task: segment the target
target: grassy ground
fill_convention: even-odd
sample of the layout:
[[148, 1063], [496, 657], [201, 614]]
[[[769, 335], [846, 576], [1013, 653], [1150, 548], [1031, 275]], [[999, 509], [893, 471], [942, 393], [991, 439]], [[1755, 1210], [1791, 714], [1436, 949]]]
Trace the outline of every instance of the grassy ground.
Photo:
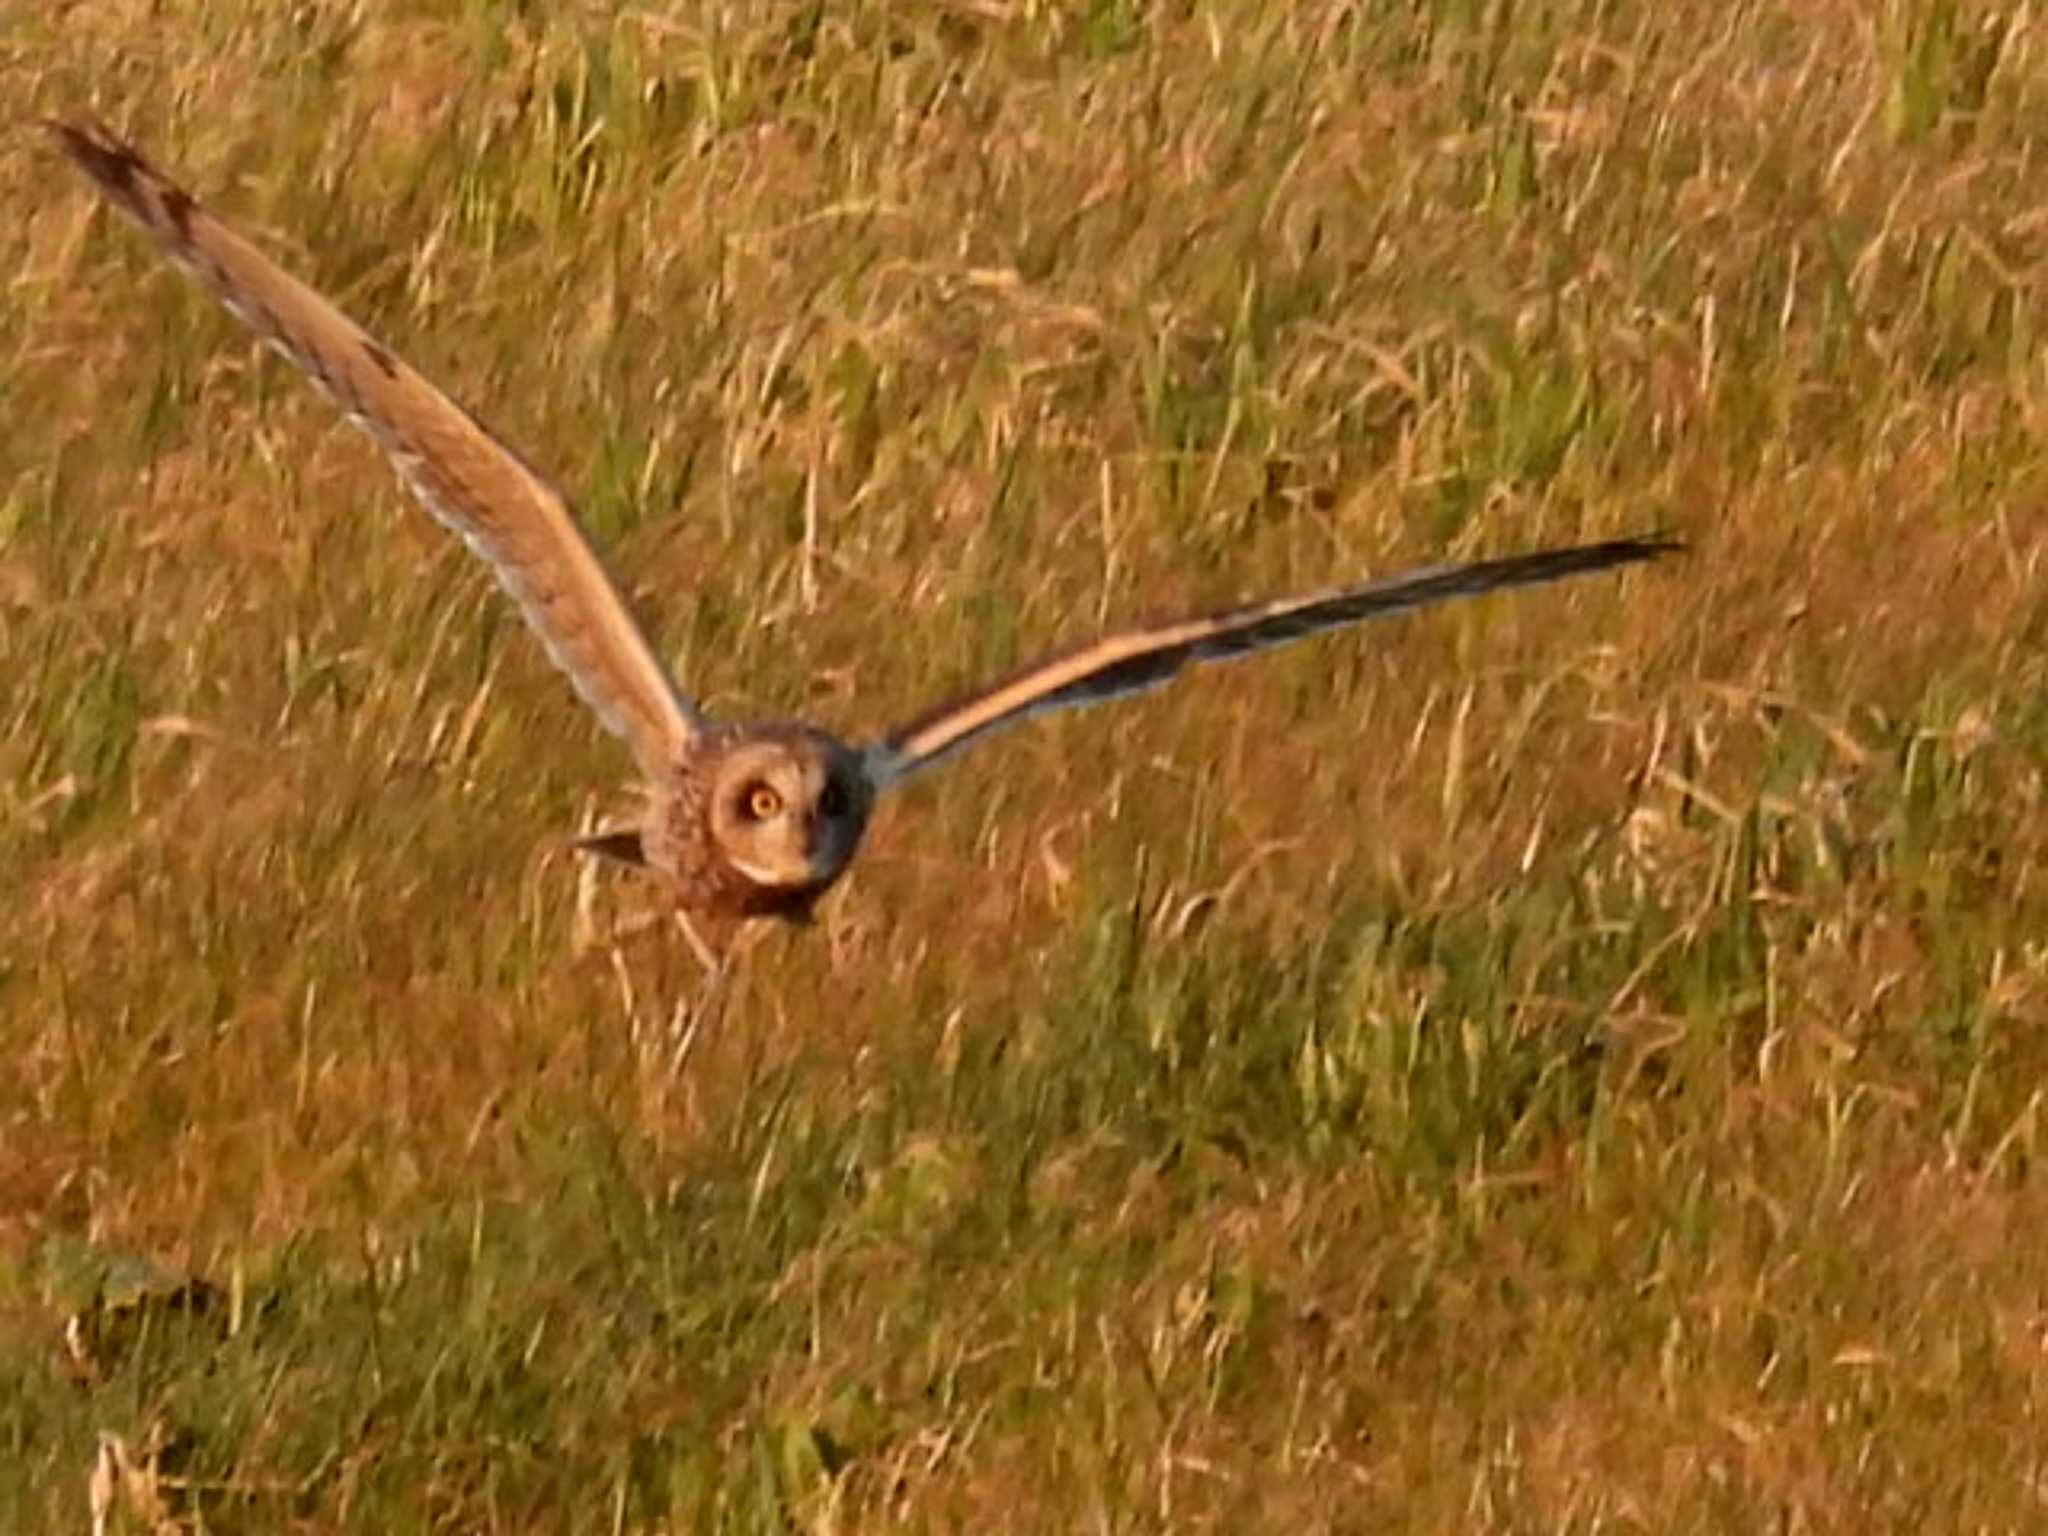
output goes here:
[[[96, 1478], [117, 1529], [1848, 1531], [2039, 1529], [2048, 1492], [2048, 1231], [2044, 533], [2047, 35], [2031, 12], [1962, 0], [1731, 6], [1662, 0], [662, 6], [255, 5], [120, 2], [0, 13], [0, 262], [0, 392], [0, 1529], [83, 1530]], [[688, 953], [656, 938], [577, 958], [578, 874], [559, 844], [627, 769], [466, 555], [406, 503], [372, 450], [101, 211], [26, 119], [89, 109], [111, 120], [561, 474], [709, 706], [875, 727], [1037, 648], [1123, 617], [1427, 561], [1670, 526], [1695, 544], [1686, 562], [1387, 623], [979, 747], [888, 805], [816, 932], [772, 938], [674, 1071]], [[632, 915], [648, 893], [607, 877], [594, 919]]]

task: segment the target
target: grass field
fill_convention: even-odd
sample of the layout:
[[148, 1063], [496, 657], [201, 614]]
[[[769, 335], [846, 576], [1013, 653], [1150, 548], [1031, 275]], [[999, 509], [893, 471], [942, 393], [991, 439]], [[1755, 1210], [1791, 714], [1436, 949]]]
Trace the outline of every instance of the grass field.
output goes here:
[[[2032, 11], [1963, 0], [1080, 4], [249, 4], [0, 8], [0, 260], [0, 679], [0, 1529], [179, 1531], [2027, 1531], [2048, 1522], [2048, 891], [2048, 609], [2042, 601], [2048, 422], [2048, 30]], [[473, 559], [407, 503], [374, 450], [96, 203], [31, 120], [100, 114], [559, 474], [707, 707], [873, 729], [1051, 644], [1130, 618], [1436, 561], [1667, 528], [1693, 545], [1685, 560], [1386, 622], [986, 743], [888, 803], [816, 930], [769, 937], [679, 1064], [696, 964], [670, 936], [577, 945], [651, 905], [631, 877], [582, 883], [562, 837], [624, 807], [625, 754], [585, 715]]]

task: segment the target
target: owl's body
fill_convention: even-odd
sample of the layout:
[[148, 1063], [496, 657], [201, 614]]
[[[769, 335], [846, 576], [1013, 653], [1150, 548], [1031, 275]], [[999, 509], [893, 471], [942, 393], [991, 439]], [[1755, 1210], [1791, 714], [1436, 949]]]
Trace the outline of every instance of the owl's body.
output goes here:
[[1193, 663], [1226, 660], [1366, 618], [1456, 597], [1549, 581], [1650, 559], [1680, 547], [1664, 538], [1620, 539], [1416, 571], [1123, 632], [1050, 657], [856, 747], [801, 721], [740, 725], [710, 721], [676, 685], [558, 489], [456, 402], [101, 127], [49, 124], [73, 163], [174, 261], [307, 376], [383, 449], [416, 498], [488, 562], [546, 648], [608, 728], [627, 741], [649, 790], [649, 815], [638, 830], [583, 839], [586, 849], [644, 867], [668, 885], [679, 912], [720, 933], [759, 917], [802, 922], [850, 863], [880, 792], [985, 733], [1046, 710], [1079, 706], [1155, 687]]

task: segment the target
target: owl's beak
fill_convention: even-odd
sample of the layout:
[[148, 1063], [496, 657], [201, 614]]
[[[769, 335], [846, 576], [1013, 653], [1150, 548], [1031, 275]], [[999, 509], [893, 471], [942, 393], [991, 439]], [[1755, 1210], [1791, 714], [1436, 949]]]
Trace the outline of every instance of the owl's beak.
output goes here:
[[822, 876], [825, 872], [821, 867], [824, 840], [822, 818], [814, 815], [806, 819], [803, 848], [804, 856], [814, 875]]

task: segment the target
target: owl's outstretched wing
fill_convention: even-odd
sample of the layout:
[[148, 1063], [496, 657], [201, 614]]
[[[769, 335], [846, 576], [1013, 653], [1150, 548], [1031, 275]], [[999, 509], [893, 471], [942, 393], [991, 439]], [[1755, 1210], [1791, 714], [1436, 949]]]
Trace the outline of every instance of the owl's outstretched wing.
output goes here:
[[1200, 617], [1113, 634], [1041, 660], [1005, 680], [936, 709], [892, 731], [865, 749], [864, 764], [878, 788], [900, 779], [988, 731], [1041, 712], [1084, 705], [1159, 686], [1190, 663], [1226, 660], [1293, 641], [1320, 631], [1451, 598], [1548, 581], [1645, 560], [1683, 549], [1682, 544], [1658, 536], [1547, 550], [1470, 564], [1421, 568], [1368, 584], [1332, 589], [1248, 605]]
[[382, 449], [417, 500], [489, 562], [554, 660], [610, 729], [626, 738], [644, 774], [659, 779], [701, 728], [701, 718], [671, 680], [559, 489], [468, 412], [329, 303], [215, 218], [124, 143], [100, 126], [47, 123], [72, 161], [120, 211], [143, 229], [172, 261], [204, 285], [267, 344], [298, 367]]

